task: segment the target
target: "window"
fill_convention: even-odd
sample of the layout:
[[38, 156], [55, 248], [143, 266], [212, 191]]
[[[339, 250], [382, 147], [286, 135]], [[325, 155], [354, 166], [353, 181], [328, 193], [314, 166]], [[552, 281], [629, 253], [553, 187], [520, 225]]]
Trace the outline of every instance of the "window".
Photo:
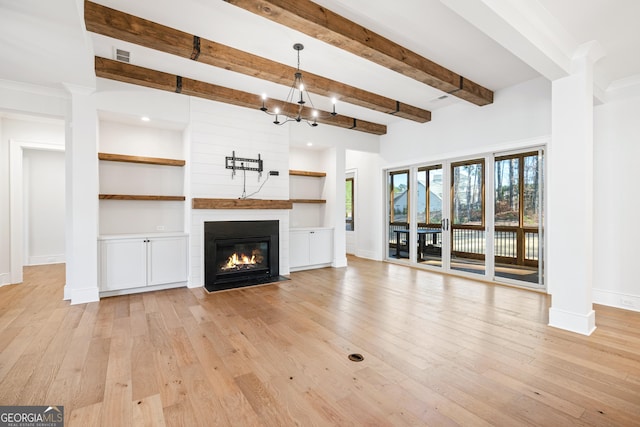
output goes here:
[[452, 225], [473, 226], [480, 226], [484, 227], [484, 174], [483, 170], [484, 160], [475, 160], [470, 162], [456, 163], [452, 165]]
[[409, 204], [409, 170], [389, 172], [389, 189], [390, 195], [389, 199], [390, 207], [390, 222], [391, 224], [395, 223], [408, 224]]
[[346, 231], [355, 231], [354, 216], [354, 178], [347, 178], [346, 181], [346, 192], [345, 190], [346, 198], [345, 204], [346, 212], [345, 220], [346, 224]]
[[418, 201], [417, 221], [420, 226], [440, 226], [442, 218], [442, 199], [443, 195], [442, 176], [442, 165], [433, 166], [420, 168], [417, 173], [418, 187], [417, 191]]

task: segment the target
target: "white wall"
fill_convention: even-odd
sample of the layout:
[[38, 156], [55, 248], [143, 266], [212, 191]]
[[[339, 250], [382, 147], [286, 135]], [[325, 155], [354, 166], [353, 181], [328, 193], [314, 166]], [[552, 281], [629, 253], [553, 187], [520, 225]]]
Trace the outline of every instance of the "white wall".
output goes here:
[[[289, 166], [289, 128], [274, 126], [261, 112], [210, 101], [191, 98], [191, 125], [190, 179], [191, 196], [195, 198], [241, 198], [244, 192], [247, 196], [259, 191], [250, 198], [284, 200], [289, 198], [288, 170]], [[289, 210], [271, 210], [237, 209], [232, 210], [202, 209], [191, 211], [190, 249], [191, 263], [191, 277], [190, 286], [202, 286], [204, 282], [204, 221], [255, 220], [278, 220], [280, 228], [279, 244], [280, 250], [280, 274], [289, 274]], [[233, 177], [231, 169], [226, 169], [226, 158], [235, 152], [236, 157], [257, 159], [260, 154], [264, 169], [261, 178], [256, 171], [237, 171]], [[280, 172], [279, 176], [268, 176], [271, 170]]]
[[25, 265], [32, 265], [64, 262], [65, 242], [65, 152], [59, 151], [25, 149], [23, 153], [23, 176], [25, 231], [25, 254], [24, 261]]
[[640, 208], [640, 200], [638, 188], [638, 161], [640, 157], [640, 96], [609, 102], [595, 107], [594, 158], [594, 189], [595, 193], [594, 214], [594, 302], [640, 311], [640, 283], [637, 278], [638, 246], [640, 239], [640, 229], [637, 225]]
[[388, 134], [381, 137], [380, 148], [383, 167], [402, 166], [454, 157], [502, 150], [521, 142], [550, 134], [551, 126], [551, 84], [542, 77], [508, 88], [496, 92], [493, 104], [481, 107], [465, 103], [455, 105], [434, 111], [430, 123], [420, 124], [406, 121], [390, 126]]

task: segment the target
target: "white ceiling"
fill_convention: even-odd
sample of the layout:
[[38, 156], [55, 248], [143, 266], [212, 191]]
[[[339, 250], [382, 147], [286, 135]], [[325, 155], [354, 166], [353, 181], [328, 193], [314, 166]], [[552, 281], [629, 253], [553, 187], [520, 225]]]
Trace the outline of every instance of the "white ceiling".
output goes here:
[[[487, 9], [487, 3], [518, 7], [533, 30], [545, 35], [547, 44], [556, 42], [564, 54], [569, 55], [582, 43], [597, 40], [607, 55], [596, 64], [596, 83], [604, 90], [614, 81], [640, 75], [640, 26], [636, 22], [640, 16], [640, 0], [438, 0], [316, 0], [317, 3], [494, 91], [534, 78], [544, 73], [533, 63], [527, 64], [518, 58], [518, 46], [505, 39], [509, 34], [488, 31], [474, 12], [480, 3]], [[63, 82], [94, 86], [93, 55], [112, 58], [115, 47], [131, 51], [131, 60], [134, 64], [254, 93], [266, 93], [275, 98], [283, 98], [288, 90], [282, 86], [86, 32], [81, 12], [83, 0], [0, 0], [0, 79], [57, 87]], [[306, 45], [300, 56], [302, 69], [413, 105], [434, 111], [433, 119], [437, 121], [437, 109], [461, 101], [452, 97], [438, 101], [441, 92], [358, 57], [219, 0], [108, 0], [95, 0], [100, 4], [292, 66], [297, 64], [292, 44], [300, 42]], [[340, 103], [338, 112], [362, 119], [387, 124], [403, 119]], [[317, 108], [329, 109], [329, 101], [318, 96], [312, 96]], [[518, 21], [502, 14], [507, 26]]]

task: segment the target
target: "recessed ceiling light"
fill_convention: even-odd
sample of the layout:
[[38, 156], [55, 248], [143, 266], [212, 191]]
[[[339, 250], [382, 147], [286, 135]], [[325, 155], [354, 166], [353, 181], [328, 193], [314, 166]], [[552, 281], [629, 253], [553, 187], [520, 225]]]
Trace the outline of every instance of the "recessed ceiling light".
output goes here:
[[314, 144], [311, 142], [307, 142], [307, 144], [306, 145], [310, 147]]
[[150, 118], [147, 116], [142, 116], [141, 119], [142, 121], [146, 122], [150, 121]]

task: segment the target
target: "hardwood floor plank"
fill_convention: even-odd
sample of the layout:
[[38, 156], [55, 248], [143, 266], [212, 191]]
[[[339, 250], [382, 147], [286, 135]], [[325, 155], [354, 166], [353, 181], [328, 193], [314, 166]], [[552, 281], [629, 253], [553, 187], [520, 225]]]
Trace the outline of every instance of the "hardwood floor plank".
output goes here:
[[109, 353], [109, 348], [112, 341], [108, 338], [93, 338], [90, 343], [84, 365], [80, 374], [80, 382], [77, 388], [73, 390], [73, 396], [72, 401], [73, 407], [82, 407], [94, 404], [94, 403], [103, 402]]
[[519, 393], [539, 401], [544, 404], [550, 407], [560, 411], [576, 419], [580, 418], [585, 411], [585, 408], [575, 404], [551, 393], [546, 392], [540, 388], [505, 375], [504, 373], [492, 370], [483, 374], [486, 377], [492, 379], [502, 387], [507, 387]]
[[173, 348], [177, 363], [179, 367], [191, 365], [197, 362], [197, 357], [186, 332], [183, 327], [170, 330], [169, 334], [171, 342], [171, 347]]
[[0, 381], [4, 381], [7, 375], [24, 353], [34, 338], [38, 328], [34, 325], [29, 326], [12, 328], [17, 330], [8, 333], [14, 337], [7, 346], [0, 354]]
[[211, 383], [203, 372], [206, 368], [198, 363], [179, 367], [187, 388], [187, 396], [194, 413], [194, 418], [201, 424], [205, 424], [209, 426], [227, 426], [232, 424], [233, 418], [228, 417], [224, 408], [214, 391], [216, 384]]
[[275, 396], [270, 393], [265, 386], [255, 374], [251, 373], [235, 377], [235, 381], [238, 386], [249, 403], [259, 417], [263, 425], [277, 427], [287, 425], [293, 425], [294, 421], [288, 415], [280, 406]]
[[161, 398], [159, 394], [151, 395], [141, 399], [135, 399], [133, 404], [132, 425], [142, 427], [162, 427], [166, 425], [163, 411]]
[[[19, 405], [19, 398], [22, 388], [32, 375], [35, 367], [42, 356], [33, 353], [22, 355], [12, 366], [2, 380], [0, 392], [0, 402], [4, 405]], [[43, 378], [43, 380], [48, 380], [48, 378]]]
[[159, 394], [158, 376], [155, 369], [154, 358], [154, 349], [148, 336], [134, 336], [133, 339], [131, 353], [131, 372], [132, 394], [132, 400], [137, 401], [144, 400], [145, 398]]
[[96, 427], [101, 426], [101, 402], [91, 405], [75, 408], [73, 408], [69, 416], [67, 416], [67, 406], [65, 406], [65, 425], [69, 425], [71, 427]]
[[114, 335], [111, 339], [105, 382], [104, 398], [101, 413], [102, 425], [130, 425], [133, 419], [132, 406], [132, 369], [131, 356], [133, 341], [130, 331], [128, 318], [115, 316], [113, 329]]
[[165, 422], [168, 426], [207, 426], [206, 422], [196, 420], [194, 416], [194, 411], [189, 401], [185, 400], [173, 404], [170, 406], [163, 406], [163, 414]]
[[[548, 295], [379, 262], [350, 257], [348, 268], [308, 270], [290, 274], [291, 280], [265, 286], [213, 293], [187, 288], [105, 298], [95, 303], [74, 305], [62, 300], [65, 278], [63, 265], [28, 267], [23, 284], [0, 287], [0, 403], [25, 405], [64, 404], [67, 425], [232, 426], [437, 425], [536, 425], [633, 426], [640, 416], [640, 313], [595, 305], [597, 330], [588, 337], [548, 327]], [[365, 355], [362, 363], [348, 360], [350, 352]]]

